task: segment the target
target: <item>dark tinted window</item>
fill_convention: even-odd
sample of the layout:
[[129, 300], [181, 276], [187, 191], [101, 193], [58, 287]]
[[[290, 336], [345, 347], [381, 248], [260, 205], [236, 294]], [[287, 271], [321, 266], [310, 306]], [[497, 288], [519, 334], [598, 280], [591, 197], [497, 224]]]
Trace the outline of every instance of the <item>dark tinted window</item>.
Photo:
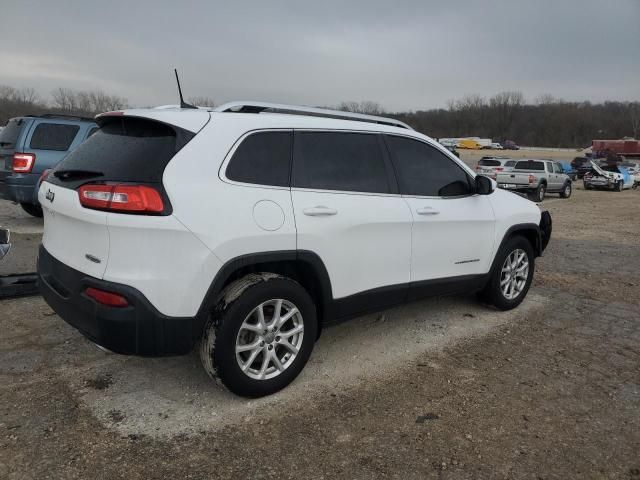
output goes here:
[[546, 166], [546, 168], [547, 172], [552, 173], [553, 171], [553, 165], [551, 163], [547, 163]]
[[544, 171], [544, 164], [543, 162], [535, 161], [519, 161], [516, 165], [515, 169], [531, 170]]
[[236, 150], [226, 170], [226, 177], [231, 180], [248, 183], [278, 186], [288, 186], [289, 182], [291, 151], [291, 133], [284, 131], [280, 132], [273, 131], [255, 133], [246, 137]]
[[564, 171], [564, 170], [561, 164], [557, 163], [554, 164], [554, 169], [555, 173], [563, 173]]
[[51, 123], [40, 123], [35, 129], [32, 135], [30, 143], [30, 148], [35, 149], [47, 150], [64, 151], [68, 150], [69, 146], [73, 141], [79, 129], [78, 125], [59, 124]]
[[294, 164], [292, 184], [297, 187], [346, 191], [381, 193], [386, 193], [390, 192], [384, 160], [378, 137], [374, 134], [345, 133], [335, 132], [296, 132], [294, 143]]
[[165, 167], [178, 150], [195, 135], [191, 132], [149, 120], [125, 117], [107, 119], [98, 131], [82, 143], [62, 160], [54, 170], [48, 180], [75, 189], [74, 183], [92, 181], [123, 181], [153, 183], [160, 183]]
[[0, 131], [0, 148], [14, 148], [24, 122], [22, 119], [11, 119], [2, 131]]
[[501, 164], [501, 162], [497, 160], [492, 160], [487, 159], [483, 160], [478, 161], [478, 165], [485, 166], [500, 166]]
[[505, 167], [513, 167], [515, 166], [517, 162], [515, 161], [508, 161], [505, 163]]
[[454, 196], [470, 194], [472, 191], [469, 177], [462, 168], [441, 152], [423, 142], [402, 137], [387, 136], [387, 141], [391, 150], [401, 193], [408, 195], [435, 196]]

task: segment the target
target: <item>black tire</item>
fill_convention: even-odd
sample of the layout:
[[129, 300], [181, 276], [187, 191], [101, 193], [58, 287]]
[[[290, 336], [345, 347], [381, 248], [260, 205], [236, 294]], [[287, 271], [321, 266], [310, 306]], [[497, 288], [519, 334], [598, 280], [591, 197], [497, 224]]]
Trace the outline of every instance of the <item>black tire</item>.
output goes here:
[[[512, 309], [518, 306], [525, 298], [531, 285], [535, 268], [535, 257], [532, 245], [525, 237], [518, 235], [512, 237], [503, 244], [497, 254], [491, 271], [489, 279], [483, 290], [479, 292], [478, 297], [483, 302], [494, 306], [499, 309], [504, 311]], [[502, 269], [508, 256], [513, 252], [518, 249], [522, 250], [526, 253], [529, 269], [526, 281], [522, 290], [515, 298], [509, 299], [505, 296], [500, 287]]]
[[615, 186], [615, 191], [619, 192], [623, 191], [623, 187], [624, 183], [623, 180], [620, 180]]
[[589, 184], [585, 182], [583, 182], [583, 183], [585, 190], [592, 190], [593, 187]]
[[546, 185], [547, 184], [541, 183], [536, 189], [533, 193], [530, 194], [530, 199], [535, 202], [538, 203], [542, 202], [546, 193]]
[[[249, 275], [230, 285], [223, 296], [234, 298], [228, 304], [224, 299], [217, 305], [204, 329], [200, 351], [201, 360], [204, 368], [213, 379], [220, 382], [230, 391], [243, 397], [259, 397], [275, 393], [290, 384], [299, 374], [307, 362], [314, 346], [317, 334], [317, 321], [316, 308], [313, 301], [305, 289], [298, 283], [288, 278], [269, 273]], [[300, 348], [292, 363], [274, 378], [260, 380], [252, 378], [242, 371], [236, 359], [235, 349], [239, 331], [245, 319], [257, 306], [271, 299], [283, 299], [290, 302], [297, 307], [302, 316], [304, 329]]]
[[40, 205], [35, 205], [27, 203], [22, 203], [20, 204], [23, 210], [30, 215], [38, 218], [42, 218], [43, 217], [43, 213], [42, 209]]
[[572, 186], [571, 182], [567, 182], [563, 187], [563, 188], [560, 193], [560, 197], [566, 199], [570, 198], [570, 197], [572, 193]]

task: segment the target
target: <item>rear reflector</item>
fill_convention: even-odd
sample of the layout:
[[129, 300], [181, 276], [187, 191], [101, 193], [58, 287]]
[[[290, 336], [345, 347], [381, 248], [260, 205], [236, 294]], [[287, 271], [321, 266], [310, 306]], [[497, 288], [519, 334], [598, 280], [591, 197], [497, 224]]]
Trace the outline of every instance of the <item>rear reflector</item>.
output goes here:
[[529, 183], [531, 184], [536, 183], [536, 179], [535, 175], [531, 174], [529, 176]]
[[118, 184], [114, 185], [94, 184], [87, 184], [82, 186], [78, 189], [80, 202], [84, 207], [88, 208], [112, 211], [125, 213], [129, 212], [150, 213], [161, 213], [164, 209], [164, 204], [160, 193], [155, 189], [151, 187], [143, 185], [130, 185]]
[[115, 293], [109, 292], [92, 287], [88, 287], [85, 291], [85, 294], [99, 303], [107, 306], [119, 308], [126, 307], [129, 305], [127, 299], [123, 296]]
[[30, 173], [35, 163], [36, 154], [30, 153], [14, 153], [12, 160], [12, 168], [13, 172], [20, 173]]

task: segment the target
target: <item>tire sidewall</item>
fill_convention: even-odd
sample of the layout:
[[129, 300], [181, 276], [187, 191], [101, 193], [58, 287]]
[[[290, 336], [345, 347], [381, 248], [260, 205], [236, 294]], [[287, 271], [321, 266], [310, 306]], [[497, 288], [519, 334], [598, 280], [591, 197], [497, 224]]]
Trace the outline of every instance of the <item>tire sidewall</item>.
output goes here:
[[[532, 282], [535, 269], [535, 257], [532, 245], [527, 239], [518, 234], [510, 239], [502, 246], [498, 252], [487, 290], [486, 295], [487, 300], [501, 310], [509, 310], [518, 306], [524, 299], [528, 292]], [[510, 300], [504, 296], [500, 287], [500, 283], [502, 267], [508, 255], [516, 249], [521, 249], [525, 251], [528, 257], [529, 265], [529, 271], [525, 286], [521, 293], [515, 298]]]
[[541, 184], [536, 191], [536, 199], [538, 202], [542, 202], [544, 199], [544, 197], [546, 192], [546, 188], [545, 184]]
[[[223, 311], [216, 313], [217, 317], [206, 328], [215, 328], [215, 334], [212, 359], [218, 377], [229, 390], [239, 395], [250, 397], [258, 397], [273, 393], [285, 387], [294, 380], [307, 363], [316, 339], [317, 325], [316, 309], [311, 298], [299, 284], [289, 279], [279, 277], [260, 282], [249, 287], [235, 300], [225, 307]], [[249, 377], [241, 370], [236, 360], [235, 347], [238, 333], [244, 320], [254, 308], [265, 301], [281, 297], [294, 304], [301, 313], [304, 324], [304, 332], [302, 346], [293, 363], [281, 374], [269, 380], [256, 380]]]
[[562, 192], [562, 197], [565, 198], [570, 198], [570, 197], [572, 193], [572, 187], [571, 183], [568, 183], [564, 185]]

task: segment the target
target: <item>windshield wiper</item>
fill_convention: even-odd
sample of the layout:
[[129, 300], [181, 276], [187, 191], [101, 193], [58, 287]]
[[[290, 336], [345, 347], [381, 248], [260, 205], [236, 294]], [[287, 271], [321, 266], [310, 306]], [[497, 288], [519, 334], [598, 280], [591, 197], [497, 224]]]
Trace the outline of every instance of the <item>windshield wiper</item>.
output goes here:
[[55, 177], [61, 180], [70, 180], [84, 178], [88, 178], [104, 176], [103, 172], [89, 170], [75, 169], [58, 170], [53, 172]]

